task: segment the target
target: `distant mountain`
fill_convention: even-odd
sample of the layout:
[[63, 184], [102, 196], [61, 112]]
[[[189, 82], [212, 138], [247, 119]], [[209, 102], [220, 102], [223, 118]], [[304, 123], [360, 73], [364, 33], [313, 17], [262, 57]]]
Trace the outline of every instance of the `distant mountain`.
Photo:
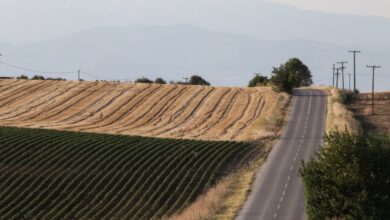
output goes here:
[[[269, 74], [273, 66], [278, 66], [291, 57], [298, 57], [308, 64], [312, 71], [316, 82], [322, 84], [329, 84], [331, 80], [331, 66], [333, 62], [340, 60], [350, 60], [351, 56], [347, 52], [349, 48], [339, 46], [335, 44], [306, 40], [268, 41], [242, 35], [211, 31], [187, 25], [177, 25], [175, 26], [139, 26], [117, 27], [105, 27], [88, 30], [45, 42], [39, 42], [13, 47], [0, 48], [4, 55], [0, 60], [8, 63], [39, 70], [63, 72], [81, 70], [90, 75], [82, 74], [84, 79], [94, 79], [100, 77], [111, 79], [125, 79], [134, 80], [139, 77], [145, 76], [153, 79], [160, 76], [168, 80], [179, 80], [191, 74], [201, 74], [214, 85], [233, 85], [242, 86], [247, 84], [253, 73], [258, 72]], [[358, 85], [364, 90], [369, 89], [368, 72], [364, 64], [376, 63], [385, 65], [387, 60], [390, 60], [390, 53], [384, 47], [370, 48], [361, 48], [365, 50], [364, 54], [359, 55], [359, 72], [365, 80], [361, 79]], [[26, 73], [26, 71], [13, 69], [0, 64], [0, 75]], [[378, 88], [387, 89], [390, 84], [388, 77], [378, 83]], [[64, 74], [60, 76], [70, 79], [76, 79], [76, 73], [68, 75]], [[347, 71], [352, 72], [350, 64]], [[29, 74], [34, 74], [30, 70]]]
[[222, 3], [212, 8], [205, 8], [202, 12], [203, 17], [207, 17], [207, 22], [203, 19], [190, 19], [191, 24], [213, 30], [229, 32], [234, 32], [257, 37], [261, 39], [276, 40], [308, 39], [325, 42], [330, 42], [342, 45], [353, 46], [369, 45], [390, 46], [390, 19], [380, 17], [351, 15], [339, 14], [305, 10], [268, 1], [264, 1], [242, 0], [242, 1]]

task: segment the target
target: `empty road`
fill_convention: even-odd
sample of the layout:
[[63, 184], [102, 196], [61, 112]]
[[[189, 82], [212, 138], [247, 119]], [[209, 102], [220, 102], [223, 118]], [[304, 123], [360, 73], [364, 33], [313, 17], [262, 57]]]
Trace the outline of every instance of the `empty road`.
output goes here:
[[258, 173], [251, 192], [246, 203], [239, 214], [236, 220], [297, 220], [306, 219], [304, 190], [302, 180], [298, 173], [301, 161], [302, 160], [308, 161], [322, 143], [325, 125], [327, 101], [327, 97], [325, 93], [319, 90], [296, 90], [294, 94], [296, 98], [293, 107], [288, 125], [286, 126], [280, 139], [271, 152], [264, 166], [263, 170]]

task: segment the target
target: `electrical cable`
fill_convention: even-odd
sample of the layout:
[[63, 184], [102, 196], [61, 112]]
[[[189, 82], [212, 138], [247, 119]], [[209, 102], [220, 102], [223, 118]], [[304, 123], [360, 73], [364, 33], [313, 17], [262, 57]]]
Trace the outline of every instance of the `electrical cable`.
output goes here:
[[64, 74], [73, 74], [77, 72], [77, 71], [60, 72], [52, 71], [46, 71], [36, 70], [24, 67], [19, 66], [12, 64], [1, 61], [0, 60], [0, 64], [2, 64], [9, 67], [17, 69], [31, 72], [40, 73], [59, 74], [57, 75]]

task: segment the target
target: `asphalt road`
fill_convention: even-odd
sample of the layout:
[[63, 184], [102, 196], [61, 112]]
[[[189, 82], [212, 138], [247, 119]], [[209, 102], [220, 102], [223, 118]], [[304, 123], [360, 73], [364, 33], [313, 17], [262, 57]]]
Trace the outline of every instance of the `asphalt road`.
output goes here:
[[281, 137], [277, 144], [273, 148], [262, 171], [259, 171], [252, 189], [247, 201], [236, 219], [239, 220], [271, 220], [275, 219], [282, 220], [297, 220], [306, 219], [305, 206], [305, 199], [302, 178], [299, 176], [298, 171], [302, 160], [308, 161], [323, 142], [323, 137], [325, 125], [327, 101], [325, 93], [319, 90], [297, 90], [293, 93], [296, 97], [290, 117], [289, 123], [285, 128]]

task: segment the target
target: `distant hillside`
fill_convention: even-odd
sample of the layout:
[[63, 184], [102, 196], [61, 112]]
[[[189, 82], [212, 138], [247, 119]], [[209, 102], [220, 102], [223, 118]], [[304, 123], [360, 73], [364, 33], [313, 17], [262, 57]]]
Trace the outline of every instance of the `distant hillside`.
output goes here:
[[[331, 71], [332, 63], [339, 60], [351, 60], [351, 56], [347, 52], [350, 48], [339, 46], [334, 44], [305, 40], [275, 41], [267, 41], [242, 35], [209, 31], [187, 25], [179, 25], [177, 26], [147, 26], [107, 27], [93, 29], [46, 42], [40, 42], [14, 47], [3, 47], [0, 52], [4, 53], [0, 60], [9, 63], [44, 71], [75, 72], [71, 74], [64, 74], [59, 76], [76, 80], [78, 68], [89, 74], [81, 76], [86, 79], [125, 79], [134, 80], [139, 77], [145, 76], [151, 78], [162, 77], [168, 80], [179, 80], [194, 73], [202, 75], [214, 85], [246, 85], [253, 73], [258, 72], [269, 74], [273, 66], [278, 66], [291, 57], [299, 57], [309, 66], [313, 73], [315, 83], [322, 84], [331, 84]], [[362, 75], [358, 80], [358, 85], [362, 92], [370, 88], [369, 73], [364, 65], [373, 63], [384, 64], [390, 59], [390, 54], [386, 48], [367, 48], [361, 47], [365, 52], [358, 57], [358, 73]], [[0, 75], [7, 75], [34, 74], [36, 72], [14, 69], [0, 64]], [[390, 78], [383, 78], [377, 82], [377, 89], [385, 90]], [[54, 77], [59, 75], [44, 72], [43, 75]], [[347, 72], [352, 72], [351, 62], [347, 66]]]
[[[193, 21], [192, 24], [214, 30], [232, 32], [236, 32], [257, 37], [261, 39], [280, 40], [303, 39], [307, 39], [325, 42], [330, 42], [342, 45], [353, 46], [369, 45], [386, 46], [390, 46], [390, 19], [372, 16], [363, 16], [321, 12], [299, 9], [295, 7], [283, 5], [274, 2], [258, 0], [258, 1], [245, 0], [224, 4], [223, 0], [219, 0], [220, 5], [205, 9], [204, 16], [209, 17], [207, 24], [201, 19]], [[223, 15], [223, 19], [219, 19], [217, 15]], [[235, 10], [230, 10], [235, 7], [241, 11]], [[216, 16], [211, 16], [212, 12]]]

